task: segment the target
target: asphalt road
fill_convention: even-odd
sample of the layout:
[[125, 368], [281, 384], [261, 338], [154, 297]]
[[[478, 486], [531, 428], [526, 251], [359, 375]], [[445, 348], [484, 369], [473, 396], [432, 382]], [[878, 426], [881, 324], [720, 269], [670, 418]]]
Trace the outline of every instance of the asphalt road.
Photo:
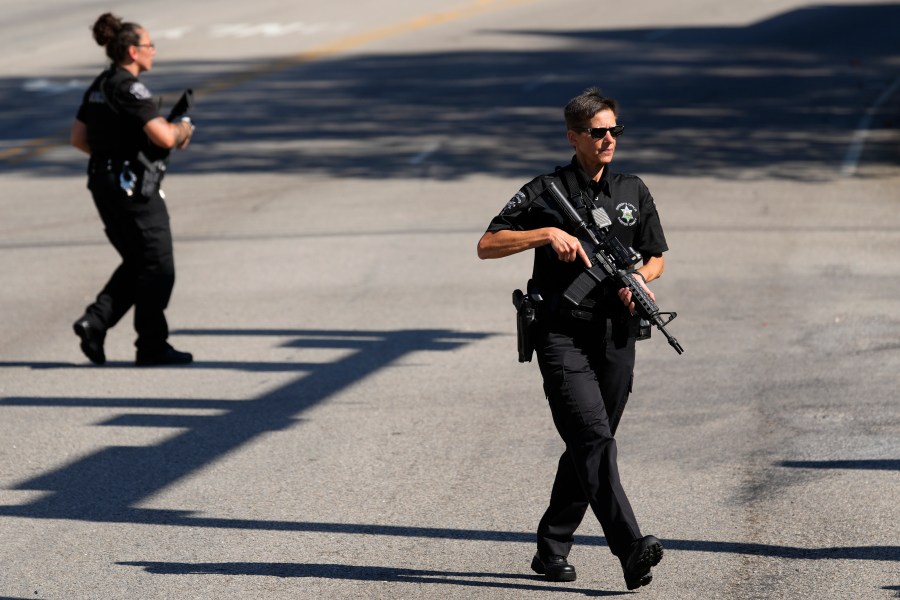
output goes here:
[[[666, 275], [652, 286], [662, 307], [680, 314], [670, 327], [686, 350], [678, 357], [659, 335], [640, 345], [635, 388], [618, 434], [621, 475], [642, 527], [662, 539], [667, 554], [640, 595], [647, 598], [900, 598], [900, 422], [897, 387], [900, 364], [900, 87], [900, 5], [889, 2], [597, 2], [555, 0], [287, 3], [270, 0], [150, 4], [0, 1], [0, 210], [0, 441], [0, 600], [328, 598], [556, 598], [630, 595], [594, 518], [585, 520], [570, 559], [580, 574], [574, 584], [549, 584], [527, 569], [561, 445], [552, 425], [535, 364], [517, 364], [510, 292], [530, 274], [530, 255], [479, 262], [474, 246], [488, 222], [525, 181], [569, 160], [561, 106], [587, 86], [599, 85], [623, 106], [616, 168], [643, 176], [658, 203], [669, 243]], [[178, 279], [168, 312], [174, 346], [194, 352], [196, 362], [188, 368], [135, 369], [129, 316], [107, 338], [108, 365], [94, 368], [81, 354], [71, 326], [117, 264], [84, 185], [84, 157], [64, 143], [82, 91], [105, 62], [87, 27], [107, 8], [147, 27], [158, 47], [156, 66], [143, 80], [169, 103], [187, 86], [198, 91], [197, 134], [189, 150], [174, 156], [165, 185], [175, 238]]]

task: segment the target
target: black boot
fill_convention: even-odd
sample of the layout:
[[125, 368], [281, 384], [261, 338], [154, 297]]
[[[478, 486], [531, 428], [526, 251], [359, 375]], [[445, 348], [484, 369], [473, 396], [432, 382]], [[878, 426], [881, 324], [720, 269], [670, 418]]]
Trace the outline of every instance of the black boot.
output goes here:
[[567, 563], [566, 557], [558, 555], [550, 555], [542, 557], [537, 552], [532, 561], [531, 566], [532, 570], [545, 576], [547, 580], [559, 582], [570, 582], [576, 580], [576, 571], [574, 566]]
[[192, 354], [179, 351], [167, 344], [161, 348], [153, 350], [143, 349], [138, 349], [136, 355], [135, 366], [152, 366], [183, 365], [190, 364], [193, 359]]
[[656, 565], [661, 561], [663, 554], [663, 548], [659, 540], [652, 535], [648, 535], [632, 542], [627, 553], [619, 557], [621, 562], [626, 583], [627, 589], [632, 590], [649, 584], [652, 580], [651, 567]]
[[80, 348], [90, 361], [98, 365], [102, 365], [106, 362], [105, 351], [104, 353], [105, 330], [95, 325], [84, 315], [76, 321], [73, 325], [74, 332], [78, 335], [81, 340]]

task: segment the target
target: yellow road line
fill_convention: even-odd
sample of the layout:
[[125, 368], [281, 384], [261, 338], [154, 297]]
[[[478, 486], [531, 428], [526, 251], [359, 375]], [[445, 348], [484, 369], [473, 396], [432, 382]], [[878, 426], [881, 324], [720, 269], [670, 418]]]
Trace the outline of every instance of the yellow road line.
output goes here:
[[67, 142], [62, 138], [68, 138], [69, 130], [61, 130], [51, 136], [33, 139], [20, 146], [10, 148], [0, 152], [0, 161], [15, 164], [43, 154], [51, 148]]
[[[246, 71], [226, 77], [220, 81], [212, 82], [195, 89], [195, 93], [200, 97], [234, 87], [265, 75], [281, 71], [327, 58], [379, 41], [400, 35], [487, 13], [537, 2], [542, 0], [475, 0], [466, 5], [445, 11], [417, 17], [406, 22], [388, 26], [354, 35], [321, 45], [306, 51], [258, 65]], [[19, 146], [0, 151], [0, 162], [11, 164], [18, 164], [40, 156], [60, 145], [68, 143], [68, 128], [49, 136], [35, 139]]]

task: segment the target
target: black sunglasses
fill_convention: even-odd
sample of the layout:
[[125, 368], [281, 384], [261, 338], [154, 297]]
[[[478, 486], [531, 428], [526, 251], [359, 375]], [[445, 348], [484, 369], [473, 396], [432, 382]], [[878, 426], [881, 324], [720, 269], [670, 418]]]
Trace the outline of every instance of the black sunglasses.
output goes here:
[[605, 137], [608, 131], [614, 138], [620, 137], [624, 130], [624, 125], [618, 125], [606, 128], [579, 128], [576, 130], [588, 133], [593, 139], [601, 139]]

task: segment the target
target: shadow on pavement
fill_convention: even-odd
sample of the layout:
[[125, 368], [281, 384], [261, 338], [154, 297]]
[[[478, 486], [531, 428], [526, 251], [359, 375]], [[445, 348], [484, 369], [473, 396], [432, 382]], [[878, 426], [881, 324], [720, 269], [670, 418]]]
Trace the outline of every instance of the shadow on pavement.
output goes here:
[[[60, 468], [18, 484], [13, 489], [49, 492], [28, 504], [15, 506], [0, 506], [0, 515], [30, 518], [67, 519], [89, 521], [167, 524], [185, 524], [191, 511], [159, 511], [132, 508], [138, 503], [184, 477], [268, 432], [284, 429], [296, 423], [303, 412], [397, 361], [409, 353], [424, 351], [451, 351], [491, 334], [440, 330], [357, 331], [318, 330], [180, 330], [178, 335], [287, 336], [288, 347], [340, 349], [348, 351], [332, 362], [275, 364], [278, 371], [296, 371], [301, 375], [291, 382], [258, 398], [244, 401], [180, 399], [21, 398], [0, 398], [0, 406], [101, 406], [131, 409], [158, 408], [211, 409], [217, 413], [209, 415], [126, 414], [114, 417], [99, 425], [178, 428], [185, 430], [152, 446], [130, 447], [107, 447]], [[275, 370], [269, 363], [208, 363], [210, 367], [260, 371]]]
[[[285, 364], [225, 362], [197, 363], [187, 368], [221, 368], [257, 371], [303, 371], [303, 376], [254, 400], [140, 398], [16, 397], [0, 398], [0, 408], [11, 406], [56, 407], [98, 407], [131, 409], [210, 409], [218, 412], [213, 415], [170, 415], [130, 413], [112, 417], [99, 425], [184, 428], [183, 432], [150, 447], [108, 447], [48, 473], [18, 484], [14, 489], [44, 491], [49, 493], [25, 505], [0, 506], [0, 516], [194, 527], [490, 541], [533, 544], [533, 533], [384, 525], [213, 518], [194, 516], [194, 511], [135, 508], [137, 504], [194, 471], [236, 449], [264, 433], [289, 427], [300, 419], [303, 412], [410, 353], [421, 351], [451, 351], [484, 338], [491, 334], [436, 330], [364, 331], [274, 329], [201, 329], [177, 331], [178, 335], [229, 336], [270, 336], [288, 338], [282, 343], [288, 347], [341, 349], [350, 351], [334, 362]], [[884, 561], [900, 561], [900, 546], [809, 548], [723, 541], [664, 539], [669, 550], [741, 554], [796, 559], [840, 559]], [[821, 468], [897, 468], [897, 461], [824, 461], [820, 463], [785, 461], [782, 465]], [[451, 574], [389, 569], [395, 578], [420, 577], [431, 581]], [[311, 569], [328, 568], [314, 565], [286, 565], [297, 576], [313, 576]], [[35, 368], [74, 368], [62, 363], [5, 363], [6, 367], [26, 365]], [[580, 543], [606, 545], [603, 536], [579, 536]], [[251, 564], [245, 569], [278, 569], [283, 567]], [[195, 565], [175, 565], [169, 568], [194, 569]]]
[[785, 467], [792, 468], [815, 469], [842, 469], [865, 470], [879, 470], [900, 471], [900, 460], [890, 459], [860, 459], [856, 460], [833, 460], [811, 461], [782, 461], [779, 465]]
[[382, 567], [374, 567], [334, 564], [272, 563], [172, 563], [149, 562], [120, 562], [119, 565], [143, 567], [146, 572], [154, 574], [175, 575], [197, 574], [267, 576], [289, 578], [319, 578], [362, 581], [380, 581], [396, 583], [437, 584], [547, 592], [572, 593], [595, 597], [620, 595], [619, 592], [603, 591], [566, 586], [498, 581], [487, 581], [487, 579], [538, 581], [543, 581], [543, 577], [502, 573], [440, 571]]
[[[747, 26], [690, 27], [601, 30], [485, 32], [522, 38], [519, 50], [346, 56], [310, 63], [273, 58], [272, 64], [283, 65], [247, 82], [245, 75], [259, 65], [215, 62], [169, 63], [160, 55], [157, 68], [145, 77], [150, 87], [171, 101], [184, 86], [198, 89], [197, 134], [190, 150], [173, 158], [173, 173], [285, 173], [381, 179], [418, 177], [457, 179], [475, 174], [530, 177], [569, 160], [562, 122], [562, 105], [587, 86], [596, 85], [620, 101], [626, 131], [618, 146], [617, 165], [624, 172], [732, 178], [769, 177], [806, 180], [822, 177], [822, 170], [838, 172], [863, 116], [870, 118], [871, 130], [886, 134], [868, 138], [865, 159], [869, 164], [897, 165], [898, 112], [894, 102], [885, 103], [884, 111], [867, 112], [898, 77], [895, 35], [900, 28], [899, 4], [817, 6], [795, 10]], [[44, 135], [65, 137], [82, 94], [76, 89], [56, 95], [23, 95], [24, 78], [0, 80], [0, 147]], [[37, 175], [83, 173], [84, 158], [72, 149], [71, 157], [16, 161], [12, 168]], [[553, 37], [553, 49], [533, 48], [528, 40], [543, 41]], [[86, 86], [96, 73], [85, 71], [81, 77]], [[201, 95], [206, 85], [216, 93]]]

